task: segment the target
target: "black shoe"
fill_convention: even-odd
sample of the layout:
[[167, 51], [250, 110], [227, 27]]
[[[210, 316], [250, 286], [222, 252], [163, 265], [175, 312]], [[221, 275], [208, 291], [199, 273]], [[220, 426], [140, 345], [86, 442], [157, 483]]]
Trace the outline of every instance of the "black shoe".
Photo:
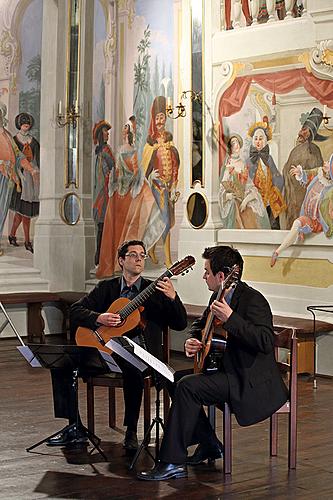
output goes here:
[[156, 481], [161, 481], [170, 479], [185, 478], [188, 476], [186, 464], [176, 464], [160, 462], [150, 471], [144, 471], [138, 474], [137, 473], [137, 478], [141, 480]]
[[16, 236], [13, 236], [9, 235], [8, 238], [10, 245], [17, 247], [19, 246], [19, 243], [18, 245]]
[[123, 443], [123, 447], [128, 451], [133, 452], [137, 450], [138, 448], [138, 442], [137, 435], [135, 431], [127, 430], [125, 436], [124, 442]]
[[206, 461], [211, 462], [215, 460], [219, 459], [223, 457], [223, 447], [222, 443], [217, 443], [215, 446], [207, 447], [201, 444], [198, 445], [193, 455], [187, 458], [186, 463], [188, 465], [198, 465]]
[[24, 242], [24, 247], [25, 245], [26, 250], [31, 251], [29, 252], [34, 253], [33, 247], [31, 242], [29, 240], [28, 242]]
[[66, 446], [75, 443], [86, 443], [88, 439], [84, 430], [80, 428], [76, 430], [75, 428], [69, 427], [59, 432], [56, 436], [50, 438], [46, 441], [47, 446]]

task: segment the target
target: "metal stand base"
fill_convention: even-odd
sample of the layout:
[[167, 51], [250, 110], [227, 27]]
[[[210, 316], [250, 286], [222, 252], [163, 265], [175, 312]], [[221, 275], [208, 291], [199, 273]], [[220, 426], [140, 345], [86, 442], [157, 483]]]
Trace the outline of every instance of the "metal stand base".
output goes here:
[[75, 443], [77, 438], [82, 438], [83, 433], [94, 447], [89, 451], [89, 455], [96, 449], [107, 462], [107, 457], [101, 449], [99, 445], [101, 441], [97, 436], [82, 425], [78, 428], [77, 424], [73, 422], [73, 424], [65, 426], [61, 431], [58, 431], [27, 448], [26, 447], [26, 451], [29, 452], [35, 448], [46, 442], [50, 439], [56, 436], [57, 434], [65, 432], [72, 431], [73, 435], [73, 441], [67, 444]]
[[[157, 389], [156, 391], [155, 412], [155, 416], [145, 434], [144, 438], [135, 454], [129, 468], [131, 471], [134, 467], [143, 449], [145, 449], [152, 459], [154, 460], [155, 464], [158, 462], [159, 447], [160, 435], [160, 425], [164, 432], [165, 428], [163, 421], [160, 416], [160, 395], [161, 389]], [[150, 440], [151, 431], [153, 430], [156, 425], [155, 451], [155, 458], [148, 448]]]

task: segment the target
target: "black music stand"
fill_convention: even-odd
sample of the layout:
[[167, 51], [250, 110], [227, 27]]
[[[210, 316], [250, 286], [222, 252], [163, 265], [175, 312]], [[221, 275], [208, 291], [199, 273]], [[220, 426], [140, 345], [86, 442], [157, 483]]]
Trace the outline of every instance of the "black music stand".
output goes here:
[[49, 369], [57, 368], [72, 372], [72, 394], [75, 405], [76, 422], [70, 425], [65, 426], [61, 431], [58, 431], [36, 443], [25, 450], [28, 452], [47, 441], [61, 432], [68, 430], [73, 431], [74, 441], [79, 432], [82, 438], [82, 429], [93, 446], [91, 453], [96, 448], [106, 461], [108, 459], [99, 446], [101, 439], [98, 437], [79, 422], [78, 393], [78, 377], [92, 376], [96, 374], [105, 373], [112, 371], [121, 372], [119, 367], [110, 355], [93, 347], [66, 345], [30, 344], [26, 346], [19, 346], [18, 349], [32, 367], [43, 367]]
[[[111, 339], [106, 345], [108, 347], [133, 365], [138, 367], [138, 361], [145, 370], [148, 366], [152, 368], [152, 373], [156, 391], [155, 410], [155, 416], [147, 430], [141, 443], [137, 450], [131, 463], [129, 469], [133, 469], [144, 448], [157, 465], [158, 459], [160, 435], [160, 427], [165, 430], [164, 422], [160, 416], [160, 395], [162, 388], [161, 380], [159, 380], [158, 373], [172, 382], [174, 381], [174, 370], [137, 344], [125, 336]], [[156, 425], [155, 446], [155, 456], [153, 456], [148, 447], [150, 439], [150, 434]], [[144, 370], [140, 367], [141, 371]]]

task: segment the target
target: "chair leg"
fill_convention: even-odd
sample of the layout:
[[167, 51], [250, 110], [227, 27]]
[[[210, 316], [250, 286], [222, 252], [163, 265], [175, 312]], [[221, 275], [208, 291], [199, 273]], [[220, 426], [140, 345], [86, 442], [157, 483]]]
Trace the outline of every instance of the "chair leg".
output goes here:
[[94, 433], [95, 428], [94, 417], [94, 387], [92, 383], [88, 379], [87, 384], [87, 410], [88, 430], [93, 433]]
[[109, 427], [111, 428], [115, 428], [116, 426], [116, 407], [115, 388], [113, 387], [109, 387], [108, 391], [109, 395]]
[[270, 455], [273, 456], [277, 456], [278, 440], [278, 416], [275, 412], [270, 418]]
[[228, 404], [225, 402], [223, 412], [223, 437], [224, 451], [223, 470], [224, 474], [231, 474], [232, 466], [232, 433], [231, 416], [231, 412]]
[[289, 416], [289, 425], [288, 456], [288, 465], [289, 469], [296, 469], [296, 465], [297, 443], [297, 426], [296, 413], [296, 409], [291, 409]]
[[170, 398], [167, 389], [163, 389], [163, 418], [164, 424], [166, 424], [168, 417], [170, 406]]
[[[151, 393], [150, 391], [151, 381], [149, 377], [144, 378], [144, 435], [146, 435], [146, 431], [147, 432], [151, 422]], [[150, 435], [149, 438], [150, 440]]]

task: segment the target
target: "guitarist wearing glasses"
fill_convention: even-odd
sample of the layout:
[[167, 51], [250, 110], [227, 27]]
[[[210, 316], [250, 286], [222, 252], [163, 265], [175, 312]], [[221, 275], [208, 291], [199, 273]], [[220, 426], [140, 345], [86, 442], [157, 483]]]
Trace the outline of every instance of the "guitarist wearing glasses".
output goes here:
[[[187, 465], [196, 465], [208, 460], [215, 460], [223, 456], [223, 445], [217, 438], [203, 409], [203, 405], [221, 404], [228, 402], [240, 425], [247, 426], [266, 419], [287, 401], [287, 390], [280, 374], [274, 355], [274, 336], [270, 306], [261, 293], [240, 281], [243, 267], [243, 259], [237, 250], [228, 246], [218, 246], [205, 249], [202, 255], [204, 259], [204, 272], [203, 277], [208, 287], [213, 293], [208, 305], [201, 318], [194, 321], [190, 330], [190, 338], [185, 341], [185, 352], [188, 357], [197, 357], [196, 365], [202, 371], [181, 378], [176, 388], [159, 455], [160, 460], [152, 470], [139, 473], [138, 478], [144, 480], [168, 480], [172, 478], [187, 477]], [[224, 346], [224, 352], [213, 352], [205, 357], [207, 362], [202, 363], [202, 354], [206, 349], [206, 342], [213, 344], [206, 326], [218, 329], [220, 345]], [[187, 457], [187, 447], [194, 444], [198, 444], [193, 456]]]
[[[111, 279], [100, 281], [90, 293], [72, 306], [70, 317], [72, 329], [88, 330], [93, 346], [100, 347], [94, 336], [94, 331], [101, 331], [101, 327], [117, 328], [122, 322], [121, 315], [116, 312], [104, 312], [112, 308], [112, 304], [120, 298], [126, 298], [128, 302], [138, 297], [144, 289], [147, 297], [149, 285], [151, 290], [150, 296], [143, 304], [144, 309], [140, 312], [141, 320], [139, 324], [125, 333], [131, 339], [145, 347], [154, 355], [161, 358], [162, 340], [162, 329], [167, 326], [175, 330], [184, 330], [187, 325], [187, 317], [185, 309], [169, 277], [162, 277], [156, 281], [155, 285], [149, 280], [142, 277], [146, 257], [146, 249], [143, 242], [138, 240], [130, 240], [122, 243], [118, 249], [118, 261], [122, 271], [122, 276]], [[127, 452], [135, 452], [138, 446], [137, 435], [137, 427], [143, 391], [143, 377], [141, 372], [121, 358], [117, 358], [117, 362], [122, 370], [123, 374], [123, 386], [125, 409], [124, 424], [127, 428], [123, 445]], [[74, 423], [76, 417], [73, 413], [73, 406], [68, 396], [70, 392], [71, 376], [65, 377], [63, 371], [52, 370], [55, 417], [69, 418], [69, 424]], [[73, 445], [73, 436], [61, 434], [49, 439], [48, 446]], [[78, 344], [85, 344], [78, 342], [78, 332], [76, 338]], [[82, 441], [87, 440], [83, 434]]]

